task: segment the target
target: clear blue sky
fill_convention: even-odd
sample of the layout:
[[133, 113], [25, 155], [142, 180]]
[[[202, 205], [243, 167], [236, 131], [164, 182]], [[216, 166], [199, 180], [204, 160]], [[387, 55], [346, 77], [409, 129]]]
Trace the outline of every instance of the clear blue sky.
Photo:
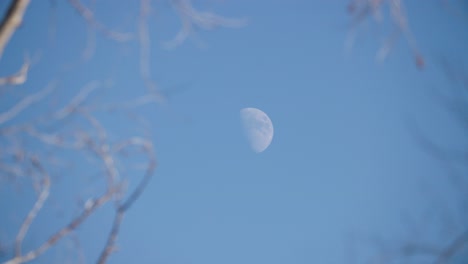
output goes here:
[[[241, 1], [194, 1], [195, 6], [233, 17], [247, 17], [250, 23], [244, 28], [203, 31], [174, 50], [163, 50], [161, 43], [175, 35], [181, 24], [167, 5], [157, 4], [150, 29], [152, 40], [152, 75], [163, 90], [167, 89], [169, 107], [149, 106], [140, 111], [150, 122], [151, 137], [154, 141], [159, 163], [155, 176], [145, 193], [126, 215], [118, 240], [119, 251], [111, 256], [110, 263], [192, 263], [196, 264], [235, 263], [347, 263], [350, 251], [366, 254], [374, 248], [366, 244], [350, 250], [349, 242], [352, 237], [380, 236], [405, 240], [413, 230], [406, 219], [418, 224], [426, 211], [439, 208], [433, 202], [451, 202], [451, 188], [444, 179], [446, 171], [442, 164], [420, 149], [409, 132], [408, 119], [416, 120], [421, 129], [438, 142], [452, 146], [467, 143], [466, 138], [430, 91], [444, 91], [450, 84], [437, 61], [444, 57], [468, 64], [466, 17], [456, 18], [441, 10], [439, 1], [408, 2], [409, 21], [427, 65], [424, 71], [417, 70], [405, 39], [400, 39], [384, 65], [377, 64], [374, 57], [387, 31], [370, 23], [362, 27], [352, 51], [346, 55], [344, 48], [349, 22], [346, 12], [347, 1]], [[138, 47], [136, 43], [117, 44], [97, 34], [96, 53], [92, 59], [67, 71], [64, 66], [77, 62], [86, 44], [87, 30], [84, 21], [65, 2], [59, 1], [53, 12], [48, 1], [32, 1], [24, 22], [9, 45], [0, 63], [0, 75], [14, 72], [21, 65], [24, 52], [41, 55], [38, 63], [31, 69], [28, 82], [16, 93], [0, 100], [2, 111], [25, 93], [42, 89], [53, 77], [60, 80], [59, 88], [50, 102], [64, 102], [90, 81], [111, 79], [114, 86], [96, 94], [93, 102], [108, 102], [142, 95], [145, 89], [139, 75]], [[92, 180], [99, 169], [78, 159], [75, 165], [53, 183], [50, 201], [38, 217], [26, 239], [24, 250], [37, 246], [54, 230], [79, 211], [76, 197], [99, 193], [103, 180]], [[18, 194], [12, 186], [2, 181], [0, 188], [0, 241], [12, 241], [24, 216], [35, 201], [32, 189], [27, 183]], [[245, 107], [257, 107], [269, 115], [275, 127], [275, 135], [269, 148], [259, 155], [251, 151], [242, 133], [238, 110]], [[93, 263], [110, 229], [112, 207], [108, 206], [92, 217], [76, 232], [88, 261]], [[134, 1], [96, 1], [96, 16], [107, 25], [134, 31], [139, 5]], [[138, 130], [113, 115], [101, 115], [115, 140]], [[58, 250], [45, 254], [44, 259], [58, 263], [65, 253]], [[50, 38], [49, 21], [56, 21], [56, 37]], [[128, 176], [132, 184], [139, 174], [134, 173]], [[66, 241], [59, 248], [64, 251], [71, 243]], [[56, 217], [58, 211], [63, 212], [62, 217]], [[0, 6], [5, 11], [5, 0]], [[29, 112], [19, 118], [28, 118]]]

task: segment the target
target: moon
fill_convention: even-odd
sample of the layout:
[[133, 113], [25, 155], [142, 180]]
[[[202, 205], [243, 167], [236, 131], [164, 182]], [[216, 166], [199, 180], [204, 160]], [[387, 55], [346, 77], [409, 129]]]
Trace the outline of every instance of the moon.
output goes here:
[[246, 137], [252, 150], [257, 153], [260, 153], [267, 149], [271, 142], [273, 138], [274, 130], [272, 122], [268, 115], [262, 111], [256, 108], [244, 108], [240, 110], [240, 115], [243, 128]]

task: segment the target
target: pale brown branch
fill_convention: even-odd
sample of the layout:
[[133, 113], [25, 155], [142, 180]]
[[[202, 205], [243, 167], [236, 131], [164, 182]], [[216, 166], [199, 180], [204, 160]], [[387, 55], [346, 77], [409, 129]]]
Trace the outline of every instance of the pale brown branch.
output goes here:
[[78, 237], [74, 233], [71, 238], [72, 241], [77, 252], [78, 256], [78, 258], [77, 263], [82, 264], [86, 263], [85, 259], [85, 255], [82, 247]]
[[377, 61], [381, 63], [384, 62], [387, 57], [387, 56], [393, 48], [400, 35], [401, 32], [398, 30], [393, 30], [393, 32], [388, 37], [384, 43], [378, 51], [376, 55], [376, 57]]
[[403, 7], [402, 0], [391, 0], [390, 5], [391, 15], [394, 22], [397, 26], [403, 33], [413, 54], [417, 67], [421, 69], [423, 68], [425, 63], [423, 58], [418, 49], [415, 37], [413, 35], [409, 26], [408, 25], [408, 21], [407, 16]]
[[121, 223], [123, 219], [124, 213], [124, 211], [117, 210], [114, 220], [112, 228], [107, 240], [105, 247], [102, 251], [97, 261], [98, 264], [102, 264], [106, 263], [110, 255], [111, 254], [116, 250], [115, 245], [120, 228]]
[[109, 145], [105, 144], [100, 147], [96, 149], [95, 148], [95, 153], [100, 156], [104, 163], [107, 171], [108, 190], [109, 189], [115, 188], [113, 186], [118, 179], [119, 178], [119, 174], [117, 168], [116, 170], [115, 162], [109, 150]]
[[29, 134], [31, 136], [41, 141], [42, 143], [55, 146], [66, 147], [71, 147], [72, 144], [65, 144], [64, 140], [59, 136], [55, 134], [48, 134], [37, 131], [37, 129], [33, 126], [29, 126], [31, 127], [26, 127], [24, 128], [25, 132]]
[[113, 158], [109, 144], [105, 142], [107, 138], [107, 135], [104, 129], [97, 119], [96, 119], [90, 115], [86, 116], [91, 123], [91, 125], [95, 126], [98, 131], [101, 143], [94, 146], [90, 146], [93, 153], [97, 155], [104, 163], [104, 167], [106, 168], [107, 174], [106, 172], [107, 178], [107, 185], [108, 191], [114, 190], [115, 192], [116, 183], [119, 179], [119, 172], [117, 169], [114, 158]]
[[[16, 257], [6, 262], [9, 264], [17, 264], [27, 262], [35, 259], [41, 255], [60, 240], [78, 227], [98, 208], [109, 201], [117, 193], [121, 191], [117, 184], [117, 179], [118, 171], [116, 167], [114, 159], [112, 155], [115, 150], [120, 150], [121, 147], [112, 148], [107, 144], [103, 142], [102, 144], [93, 144], [90, 142], [87, 147], [103, 160], [108, 176], [108, 187], [106, 192], [102, 196], [97, 199], [88, 199], [81, 214], [72, 220], [69, 224], [58, 231], [50, 237], [50, 238], [37, 248], [22, 256], [18, 245]], [[142, 140], [134, 139], [130, 139], [128, 144], [136, 145], [141, 144]], [[26, 231], [21, 231], [17, 241], [22, 241], [23, 234]], [[100, 124], [96, 124], [97, 120], [94, 119], [90, 120], [93, 126], [100, 126]], [[78, 96], [76, 100], [71, 101], [80, 102], [83, 96]], [[105, 137], [100, 139], [105, 141]], [[23, 228], [22, 228], [22, 230], [28, 230]]]
[[2, 163], [0, 163], [0, 171], [2, 171], [4, 173], [9, 174], [16, 178], [17, 177], [24, 174], [23, 170], [18, 166], [13, 166]]
[[[70, 140], [66, 140], [64, 136], [54, 133], [46, 133], [38, 130], [36, 126], [32, 125], [21, 125], [17, 126], [11, 126], [4, 129], [0, 130], [0, 135], [5, 136], [17, 134], [23, 132], [45, 144], [58, 147], [65, 149], [73, 149], [77, 150], [82, 149], [87, 146], [86, 141], [84, 137], [80, 137], [74, 140], [75, 141]], [[12, 172], [13, 171], [7, 168], [3, 170]], [[0, 169], [6, 165], [4, 164], [0, 164]]]
[[351, 0], [347, 8], [349, 13], [354, 16], [351, 26], [353, 28], [355, 27], [370, 15], [373, 15], [376, 21], [379, 22], [381, 19], [381, 7], [385, 0]]
[[[402, 0], [351, 0], [348, 6], [348, 11], [352, 16], [350, 36], [354, 38], [357, 25], [370, 15], [373, 15], [376, 21], [380, 22], [381, 18], [380, 11], [384, 8], [384, 4], [388, 5], [391, 21], [395, 27], [394, 30], [377, 53], [376, 58], [381, 63], [386, 57], [400, 33], [404, 36], [413, 55], [416, 66], [420, 69], [424, 68], [424, 59], [419, 50], [414, 36], [408, 24], [408, 19], [404, 9]], [[352, 46], [353, 39], [349, 37], [346, 42], [346, 46], [348, 49]]]
[[109, 191], [97, 199], [87, 204], [81, 214], [75, 218], [67, 225], [58, 231], [54, 234], [46, 241], [40, 246], [37, 249], [29, 251], [26, 255], [18, 256], [8, 261], [4, 264], [18, 264], [28, 262], [35, 259], [41, 255], [54, 245], [61, 239], [74, 230], [79, 226], [98, 208], [110, 200], [113, 195], [113, 191]]
[[23, 20], [23, 17], [28, 6], [31, 0], [12, 0], [9, 7], [0, 24], [0, 60], [4, 50], [9, 41], [16, 30], [21, 24]]
[[75, 111], [87, 98], [93, 91], [100, 87], [100, 83], [96, 81], [92, 81], [83, 87], [75, 97], [73, 97], [71, 101], [65, 106], [55, 113], [54, 117], [57, 119], [62, 119], [66, 117]]
[[125, 142], [118, 148], [121, 149], [128, 145], [141, 146], [143, 150], [147, 155], [149, 160], [149, 163], [144, 177], [140, 183], [129, 197], [121, 206], [121, 210], [125, 211], [132, 206], [132, 205], [139, 197], [143, 192], [152, 176], [155, 169], [157, 165], [156, 158], [153, 152], [153, 146], [151, 142], [138, 137], [134, 137]]
[[56, 82], [52, 82], [43, 89], [36, 93], [29, 95], [20, 101], [6, 112], [0, 113], [0, 125], [10, 120], [15, 117], [25, 109], [27, 108], [34, 103], [39, 101], [45, 97], [48, 94], [56, 87]]
[[32, 162], [35, 167], [39, 170], [44, 177], [42, 185], [42, 189], [33, 207], [28, 214], [23, 223], [17, 235], [15, 242], [15, 251], [16, 257], [21, 257], [21, 245], [28, 230], [33, 221], [36, 217], [39, 211], [40, 211], [49, 195], [50, 185], [50, 178], [48, 174], [36, 158]]
[[99, 122], [97, 118], [86, 111], [81, 111], [80, 113], [86, 118], [95, 129], [97, 132], [100, 142], [104, 142], [107, 138], [107, 133], [103, 125]]
[[0, 86], [5, 85], [20, 85], [24, 83], [25, 83], [30, 65], [30, 63], [28, 59], [26, 59], [23, 64], [19, 71], [13, 75], [5, 77], [0, 78]]
[[108, 105], [102, 105], [100, 108], [111, 111], [118, 110], [128, 110], [143, 106], [149, 104], [156, 103], [160, 103], [161, 101], [161, 97], [165, 97], [163, 95], [159, 95], [159, 93], [155, 94], [154, 93], [150, 93], [145, 95], [144, 95], [134, 99], [135, 100], [127, 100], [126, 102], [110, 104]]
[[130, 195], [128, 199], [117, 207], [116, 213], [111, 231], [109, 233], [107, 242], [98, 259], [97, 263], [102, 264], [106, 263], [106, 262], [109, 257], [116, 249], [115, 245], [118, 235], [123, 218], [125, 213], [141, 195], [144, 191], [153, 175], [157, 164], [155, 156], [153, 152], [153, 147], [150, 141], [140, 138], [134, 137], [116, 146], [115, 151], [120, 151], [124, 148], [128, 146], [138, 146], [142, 147], [144, 152], [149, 157], [148, 165], [145, 174], [143, 178], [135, 189]]
[[146, 87], [151, 95], [155, 98], [158, 103], [164, 102], [164, 98], [158, 90], [155, 82], [151, 76], [151, 50], [150, 48], [151, 44], [151, 40], [149, 32], [148, 24], [148, 20], [149, 14], [151, 10], [150, 0], [140, 0], [140, 13], [138, 23], [138, 38], [140, 57], [140, 75], [143, 80]]
[[117, 41], [121, 42], [125, 42], [130, 40], [134, 37], [131, 33], [117, 32], [118, 31], [108, 29], [105, 25], [98, 21], [96, 19], [93, 12], [88, 8], [82, 4], [79, 0], [69, 0], [69, 2], [72, 6], [85, 20], [89, 25], [93, 27], [102, 32], [105, 36]]
[[151, 80], [150, 71], [150, 42], [151, 42], [148, 30], [148, 15], [151, 8], [149, 0], [140, 0], [140, 11], [138, 32], [140, 48], [140, 72], [142, 77], [144, 81]]
[[86, 46], [82, 53], [82, 58], [85, 62], [86, 61], [92, 58], [95, 52], [96, 48], [96, 32], [90, 27], [88, 27], [87, 33], [87, 37]]
[[247, 24], [247, 19], [233, 19], [227, 18], [208, 12], [201, 12], [195, 9], [192, 5], [190, 0], [172, 0], [171, 2], [174, 8], [178, 14], [182, 22], [182, 27], [181, 29], [174, 39], [166, 43], [165, 46], [168, 48], [173, 48], [179, 45], [185, 41], [193, 32], [193, 26], [198, 27], [207, 30], [213, 29], [217, 27], [236, 28], [242, 27]]
[[192, 33], [192, 24], [189, 19], [185, 17], [181, 17], [180, 20], [181, 18], [182, 27], [173, 39], [165, 43], [165, 47], [168, 48], [174, 48], [181, 45]]

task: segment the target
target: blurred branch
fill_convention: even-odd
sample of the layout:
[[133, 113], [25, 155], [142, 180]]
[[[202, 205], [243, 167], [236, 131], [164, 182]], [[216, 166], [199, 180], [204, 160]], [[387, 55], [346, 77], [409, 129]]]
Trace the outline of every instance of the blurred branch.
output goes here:
[[393, 47], [397, 39], [401, 35], [403, 35], [407, 41], [410, 48], [413, 54], [414, 60], [416, 65], [419, 69], [423, 69], [425, 64], [423, 56], [420, 53], [414, 37], [408, 24], [407, 16], [404, 9], [402, 0], [351, 0], [347, 7], [348, 13], [352, 16], [352, 20], [350, 34], [347, 41], [347, 46], [351, 47], [354, 41], [355, 33], [357, 26], [365, 19], [371, 15], [378, 24], [383, 20], [381, 12], [385, 5], [388, 6], [392, 24], [396, 27], [385, 41], [376, 54], [376, 58], [379, 62], [383, 62]]
[[148, 17], [151, 10], [150, 0], [140, 0], [140, 13], [138, 23], [138, 35], [139, 39], [140, 59], [140, 73], [144, 83], [146, 87], [149, 92], [149, 96], [155, 98], [158, 103], [164, 102], [164, 97], [160, 93], [157, 88], [156, 84], [151, 76], [151, 65], [150, 61], [151, 57], [151, 41], [148, 26]]
[[146, 188], [153, 174], [157, 164], [156, 162], [156, 158], [153, 152], [152, 142], [139, 138], [131, 138], [131, 139], [122, 143], [117, 146], [116, 151], [120, 151], [124, 148], [130, 146], [138, 146], [142, 147], [143, 151], [149, 158], [148, 165], [145, 174], [143, 178], [135, 189], [130, 195], [128, 199], [119, 205], [117, 206], [116, 213], [111, 231], [108, 237], [106, 244], [99, 257], [97, 263], [102, 264], [106, 262], [111, 253], [115, 251], [115, 245], [120, 228], [121, 223], [123, 219], [125, 213], [141, 195]]
[[87, 98], [92, 92], [98, 88], [99, 88], [100, 83], [96, 81], [92, 81], [83, 87], [71, 101], [66, 105], [59, 110], [54, 114], [54, 118], [59, 120], [64, 118], [66, 117], [75, 111]]
[[[420, 243], [399, 243], [395, 251], [384, 248], [373, 263], [406, 263], [418, 263], [414, 257], [421, 257], [425, 259], [425, 263], [443, 264], [452, 262], [460, 255], [464, 254], [468, 240], [468, 227], [466, 219], [466, 208], [468, 196], [468, 184], [466, 173], [468, 162], [468, 148], [460, 142], [453, 142], [454, 146], [446, 146], [436, 141], [437, 138], [432, 138], [417, 124], [415, 120], [407, 119], [408, 129], [416, 143], [421, 149], [439, 161], [444, 166], [446, 171], [443, 175], [447, 180], [451, 181], [450, 202], [455, 201], [457, 205], [455, 211], [453, 204], [445, 204], [443, 200], [437, 213], [438, 221], [435, 223], [443, 235], [430, 244], [426, 242]], [[449, 90], [445, 85], [442, 91], [438, 91], [432, 99], [441, 105], [449, 113], [454, 125], [460, 125], [461, 132], [465, 134], [468, 130], [468, 113], [467, 109], [468, 99], [467, 95], [468, 80], [466, 72], [460, 71], [463, 67], [453, 68], [452, 64], [443, 61], [442, 67], [452, 84]], [[425, 228], [424, 233], [430, 231], [434, 232], [433, 228], [429, 229]], [[459, 223], [455, 225], [454, 218], [459, 218]], [[434, 202], [432, 202], [430, 210], [434, 211]], [[440, 191], [448, 192], [444, 187]], [[451, 133], [443, 135], [450, 137]], [[429, 233], [429, 238], [435, 233]], [[423, 223], [430, 222], [425, 219]], [[456, 234], [454, 239], [451, 234]], [[438, 120], [431, 120], [432, 123]]]
[[148, 30], [148, 16], [150, 12], [151, 8], [150, 4], [150, 0], [140, 0], [140, 12], [138, 24], [138, 31], [140, 50], [140, 72], [141, 76], [145, 82], [151, 79], [150, 74], [150, 38]]
[[3, 52], [5, 48], [15, 31], [22, 23], [24, 14], [31, 0], [12, 0], [9, 7], [0, 24], [0, 59], [2, 58]]
[[[113, 176], [108, 183], [107, 191], [97, 199], [90, 199], [85, 203], [83, 211], [67, 225], [54, 234], [40, 246], [24, 255], [20, 255], [17, 247], [16, 256], [12, 259], [6, 262], [6, 264], [18, 264], [27, 262], [37, 258], [54, 245], [61, 239], [77, 228], [79, 226], [97, 209], [109, 201], [119, 190], [119, 189], [115, 182]], [[106, 151], [100, 151], [99, 153], [105, 164], [108, 175], [115, 175], [116, 171], [113, 160], [109, 153]], [[106, 149], [105, 144], [103, 149]]]
[[178, 46], [184, 42], [193, 32], [195, 27], [201, 28], [206, 30], [210, 30], [218, 27], [237, 28], [245, 26], [247, 23], [247, 19], [233, 19], [227, 18], [208, 12], [201, 12], [195, 9], [192, 5], [191, 0], [171, 0], [172, 5], [178, 14], [180, 19], [182, 23], [182, 27], [178, 34], [172, 40], [167, 42], [165, 45], [168, 48], [173, 48]]
[[450, 263], [451, 258], [468, 243], [468, 231], [465, 231], [456, 237], [447, 247], [443, 248], [433, 245], [432, 246], [420, 243], [408, 243], [400, 247], [395, 250], [386, 250], [373, 258], [369, 263], [394, 263], [395, 260], [400, 259], [408, 259], [412, 257], [421, 256], [427, 256], [435, 259], [434, 264], [445, 264]]
[[108, 191], [103, 195], [97, 199], [87, 204], [87, 205], [79, 216], [73, 219], [69, 224], [58, 231], [54, 234], [46, 241], [40, 246], [34, 250], [29, 251], [26, 255], [18, 256], [8, 261], [4, 264], [18, 264], [28, 262], [35, 259], [41, 255], [65, 236], [82, 224], [96, 209], [100, 207], [112, 198], [113, 192]]
[[13, 75], [5, 77], [1, 77], [0, 80], [0, 86], [5, 85], [20, 85], [24, 83], [26, 81], [28, 72], [30, 65], [29, 59], [25, 59], [25, 60], [22, 66], [18, 72]]
[[[158, 91], [151, 70], [151, 36], [149, 28], [149, 20], [151, 9], [151, 0], [140, 0], [140, 12], [137, 20], [140, 68], [140, 76], [149, 92], [142, 96], [121, 101], [104, 100], [95, 104], [90, 104], [89, 100], [102, 85], [97, 81], [89, 82], [78, 90], [68, 101], [55, 105], [48, 97], [56, 87], [56, 81], [51, 83], [37, 92], [28, 94], [2, 109], [0, 117], [0, 174], [14, 177], [14, 183], [20, 183], [20, 176], [26, 176], [32, 183], [39, 196], [18, 231], [14, 245], [14, 252], [5, 263], [18, 264], [33, 261], [42, 261], [39, 257], [65, 239], [70, 237], [78, 227], [100, 208], [106, 204], [113, 203], [115, 211], [111, 230], [97, 260], [98, 263], [105, 263], [114, 251], [124, 216], [145, 191], [157, 167], [156, 157], [152, 140], [137, 136], [127, 136], [117, 143], [111, 141], [115, 133], [103, 118], [108, 114], [114, 116], [113, 110], [122, 110], [129, 112], [147, 104], [164, 102], [165, 96]], [[86, 161], [99, 162], [98, 180], [104, 179], [105, 189], [96, 195], [85, 197], [76, 214], [63, 226], [59, 226], [40, 244], [26, 252], [21, 247], [34, 220], [42, 208], [49, 206], [46, 202], [53, 179], [63, 176], [57, 160], [61, 158], [67, 159], [78, 154]], [[198, 28], [209, 30], [218, 27], [239, 27], [245, 25], [246, 21], [241, 19], [229, 19], [210, 13], [197, 11], [189, 0], [172, 0], [172, 4], [183, 24], [182, 29], [168, 45], [172, 47], [179, 45]], [[129, 41], [133, 39], [133, 34], [112, 30], [99, 20], [93, 10], [94, 0], [88, 7], [79, 0], [67, 0], [73, 9], [83, 18], [91, 34], [85, 52], [85, 58], [91, 57], [94, 51], [95, 32], [102, 34], [106, 37], [119, 42]], [[18, 0], [12, 2], [0, 26], [0, 57], [13, 32], [21, 23], [26, 8], [30, 1]], [[144, 171], [134, 189], [126, 190], [127, 179], [122, 176], [126, 174], [120, 166], [122, 161], [127, 162], [126, 153], [135, 147], [138, 153], [144, 155]], [[0, 85], [16, 85], [26, 83], [31, 62], [27, 59], [16, 74], [0, 79]], [[20, 114], [24, 114], [25, 120], [19, 118]], [[36, 109], [36, 102], [43, 104]], [[139, 172], [143, 167], [135, 166]], [[36, 157], [41, 157], [40, 164]], [[131, 120], [136, 120], [132, 115]]]
[[[43, 132], [33, 123], [6, 128], [0, 131], [2, 135], [18, 136], [21, 131], [39, 139], [42, 143], [63, 148], [72, 148], [78, 150], [88, 150], [95, 154], [103, 163], [107, 177], [107, 191], [95, 200], [91, 198], [87, 200], [82, 211], [78, 216], [71, 220], [69, 224], [60, 229], [41, 245], [25, 254], [21, 254], [21, 244], [33, 220], [42, 206], [49, 192], [49, 181], [47, 177], [47, 185], [40, 190], [39, 198], [20, 229], [15, 242], [15, 256], [5, 263], [16, 264], [27, 262], [36, 259], [79, 226], [100, 207], [112, 199], [120, 197], [122, 192], [122, 185], [114, 155], [131, 146], [141, 147], [143, 151], [149, 158], [147, 172], [139, 185], [126, 201], [116, 208], [116, 217], [113, 230], [103, 251], [100, 258], [102, 264], [111, 253], [115, 242], [123, 215], [137, 199], [145, 189], [155, 169], [156, 162], [151, 141], [136, 137], [131, 138], [115, 145], [109, 145], [106, 129], [92, 113], [83, 105], [90, 95], [98, 86], [98, 82], [92, 82], [83, 87], [68, 103], [53, 115], [54, 119], [62, 119], [69, 118], [72, 113], [77, 113], [84, 117], [89, 123], [90, 127], [97, 131], [97, 138], [95, 139], [87, 133], [78, 134], [75, 142], [66, 142], [62, 136]], [[21, 102], [3, 115], [5, 121], [14, 118], [19, 112], [44, 96], [47, 93], [42, 90], [40, 92], [27, 97]], [[4, 164], [0, 159], [1, 170], [16, 174], [24, 173], [19, 166]], [[38, 170], [45, 173], [45, 169], [36, 161], [33, 165]], [[19, 146], [16, 150], [22, 150]]]
[[453, 257], [465, 244], [468, 244], [468, 231], [465, 231], [457, 237], [450, 243], [448, 247], [447, 246], [439, 256], [435, 264], [441, 264], [448, 263], [448, 262], [452, 256]]
[[37, 158], [31, 160], [33, 165], [43, 174], [44, 180], [43, 178], [42, 190], [39, 195], [36, 202], [24, 221], [17, 235], [15, 242], [15, 253], [16, 257], [21, 257], [21, 245], [23, 240], [31, 224], [37, 215], [37, 214], [41, 209], [43, 207], [44, 203], [49, 195], [50, 183], [50, 178], [48, 174], [39, 162]]
[[396, 260], [406, 259], [418, 256], [435, 256], [440, 252], [435, 248], [430, 246], [413, 244], [408, 244], [396, 250], [387, 250], [373, 257], [369, 263], [376, 264], [395, 263]]
[[33, 104], [41, 100], [48, 94], [53, 90], [54, 90], [56, 86], [56, 82], [51, 82], [43, 89], [36, 93], [27, 96], [20, 101], [11, 108], [5, 112], [1, 113], [0, 114], [0, 125], [10, 120], [15, 117], [24, 110]]
[[85, 20], [88, 24], [96, 29], [102, 33], [107, 37], [116, 41], [125, 42], [131, 40], [134, 36], [130, 33], [126, 33], [108, 29], [105, 25], [98, 21], [96, 19], [93, 12], [88, 8], [81, 3], [80, 0], [68, 0], [72, 6]]

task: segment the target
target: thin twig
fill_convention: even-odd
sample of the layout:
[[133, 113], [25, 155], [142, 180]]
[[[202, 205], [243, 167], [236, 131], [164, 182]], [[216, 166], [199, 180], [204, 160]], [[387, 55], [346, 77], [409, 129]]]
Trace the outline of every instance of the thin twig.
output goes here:
[[80, 0], [69, 0], [69, 2], [76, 11], [84, 18], [89, 25], [93, 27], [102, 32], [105, 36], [117, 41], [121, 42], [125, 42], [130, 40], [134, 37], [131, 33], [127, 33], [119, 32], [112, 30], [108, 29], [105, 25], [98, 21], [96, 19], [93, 12], [88, 8], [81, 3]]
[[192, 5], [191, 0], [171, 0], [172, 5], [178, 14], [182, 22], [182, 27], [178, 33], [175, 38], [170, 41], [165, 43], [166, 48], [174, 48], [178, 46], [184, 42], [193, 32], [193, 27], [201, 28], [207, 30], [213, 29], [217, 27], [235, 28], [244, 27], [247, 23], [247, 19], [236, 19], [226, 18], [216, 14], [208, 12], [201, 12], [195, 9]]
[[13, 75], [5, 77], [0, 78], [0, 86], [5, 85], [20, 85], [24, 83], [26, 81], [29, 68], [30, 68], [30, 63], [28, 59], [26, 59], [23, 64], [19, 71]]
[[24, 221], [17, 235], [15, 242], [15, 251], [16, 257], [21, 257], [21, 245], [28, 230], [33, 221], [36, 217], [38, 212], [40, 211], [49, 195], [50, 185], [50, 178], [48, 174], [36, 158], [32, 162], [35, 167], [43, 174], [44, 180], [43, 178], [42, 190], [37, 198], [36, 202]]
[[121, 223], [123, 219], [124, 213], [124, 211], [118, 210], [117, 211], [114, 220], [112, 228], [107, 240], [106, 244], [99, 257], [97, 261], [98, 264], [103, 264], [107, 262], [107, 260], [112, 253], [116, 250], [115, 248], [115, 244], [120, 228]]
[[59, 120], [64, 118], [74, 112], [87, 98], [90, 94], [100, 86], [100, 83], [96, 81], [92, 81], [83, 87], [76, 96], [74, 96], [70, 102], [65, 106], [55, 113], [54, 117]]
[[346, 48], [350, 49], [354, 40], [356, 28], [363, 20], [371, 15], [373, 15], [376, 21], [380, 22], [382, 16], [380, 13], [383, 8], [385, 3], [389, 8], [391, 20], [395, 28], [391, 34], [386, 40], [381, 48], [377, 51], [376, 59], [381, 63], [386, 57], [386, 56], [392, 48], [397, 38], [400, 34], [404, 36], [413, 55], [416, 65], [419, 69], [423, 69], [425, 64], [424, 59], [417, 46], [415, 38], [408, 24], [408, 19], [404, 9], [402, 0], [351, 0], [348, 6], [348, 12], [352, 15], [352, 19], [350, 32], [350, 36], [346, 42]]
[[26, 97], [20, 101], [15, 105], [7, 111], [3, 113], [0, 113], [0, 125], [10, 120], [15, 117], [25, 109], [29, 107], [32, 104], [41, 100], [42, 99], [53, 90], [56, 86], [56, 82], [52, 82], [43, 89], [36, 93], [30, 95]]

